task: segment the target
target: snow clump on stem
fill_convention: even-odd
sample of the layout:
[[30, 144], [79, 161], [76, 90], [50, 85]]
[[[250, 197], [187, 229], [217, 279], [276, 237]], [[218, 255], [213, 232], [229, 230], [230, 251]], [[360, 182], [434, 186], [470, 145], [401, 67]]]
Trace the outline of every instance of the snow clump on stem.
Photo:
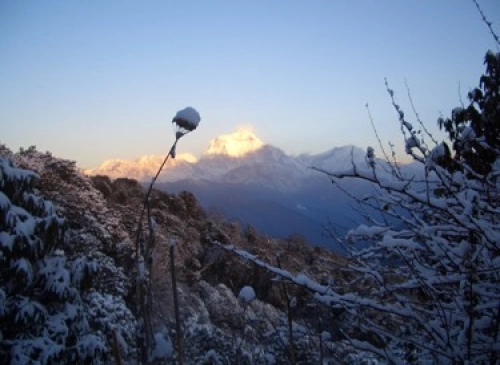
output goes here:
[[179, 111], [178, 111], [174, 118], [173, 117], [172, 123], [176, 124], [181, 129], [185, 130], [183, 134], [195, 130], [198, 126], [201, 119], [200, 115], [197, 110], [191, 107], [187, 107]]

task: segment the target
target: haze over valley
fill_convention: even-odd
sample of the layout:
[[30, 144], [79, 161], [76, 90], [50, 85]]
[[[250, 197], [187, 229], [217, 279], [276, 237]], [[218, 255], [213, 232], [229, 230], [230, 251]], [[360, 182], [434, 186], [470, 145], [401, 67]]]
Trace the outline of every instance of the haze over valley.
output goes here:
[[[353, 208], [354, 202], [324, 175], [312, 170], [313, 166], [334, 172], [352, 169], [353, 162], [361, 169], [367, 169], [366, 152], [355, 146], [336, 147], [322, 153], [291, 156], [280, 149], [264, 142], [248, 129], [240, 129], [234, 132], [214, 138], [199, 159], [188, 153], [180, 153], [168, 162], [159, 177], [157, 187], [168, 192], [180, 192], [186, 190], [193, 193], [206, 210], [221, 212], [229, 219], [236, 219], [244, 226], [248, 224], [271, 236], [283, 238], [297, 233], [305, 237], [311, 244], [324, 246], [339, 250], [329, 232], [334, 226], [337, 234], [343, 235], [363, 218]], [[126, 177], [136, 179], [147, 185], [158, 169], [165, 156], [148, 155], [132, 160], [106, 160], [99, 167], [84, 171], [90, 175], [106, 175], [112, 178]], [[350, 182], [349, 191], [361, 196], [369, 186], [360, 182]], [[182, 152], [182, 138], [177, 150]]]

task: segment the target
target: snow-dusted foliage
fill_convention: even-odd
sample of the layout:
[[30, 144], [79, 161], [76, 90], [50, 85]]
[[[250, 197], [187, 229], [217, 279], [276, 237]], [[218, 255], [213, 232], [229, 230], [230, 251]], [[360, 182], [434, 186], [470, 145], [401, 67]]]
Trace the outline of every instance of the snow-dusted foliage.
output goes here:
[[110, 342], [114, 343], [120, 354], [120, 358], [125, 359], [135, 358], [135, 318], [121, 297], [92, 290], [84, 296], [84, 300], [88, 314], [89, 322], [93, 330], [101, 333]]
[[500, 53], [488, 51], [485, 57], [486, 73], [480, 79], [480, 86], [469, 92], [468, 97], [470, 102], [468, 106], [455, 108], [452, 112], [450, 118], [439, 118], [438, 125], [447, 132], [449, 138], [453, 143], [453, 148], [458, 158], [467, 163], [467, 167], [477, 173], [484, 176], [490, 173], [498, 156], [498, 152], [500, 148], [500, 111], [499, 107], [500, 101]]
[[[425, 175], [424, 181], [419, 183], [400, 174], [380, 176], [369, 170], [355, 169], [345, 173], [333, 173], [319, 170], [334, 179], [360, 179], [372, 183], [376, 188], [373, 196], [364, 197], [358, 201], [379, 211], [381, 215], [371, 217], [371, 225], [362, 225], [347, 234], [348, 243], [365, 242], [359, 250], [347, 245], [352, 263], [349, 270], [354, 278], [347, 292], [345, 287], [317, 288], [317, 299], [329, 305], [344, 309], [352, 319], [353, 329], [344, 333], [349, 343], [357, 349], [373, 353], [393, 363], [426, 361], [438, 364], [465, 363], [497, 363], [500, 359], [500, 195], [496, 163], [500, 155], [500, 71], [500, 54], [487, 53], [486, 58], [487, 72], [481, 79], [481, 86], [469, 94], [470, 107], [454, 109], [451, 119], [440, 121], [453, 143], [452, 152], [445, 143], [436, 143], [434, 148], [427, 148], [421, 135], [406, 119], [402, 110], [395, 102], [394, 93], [388, 89], [399, 118], [405, 139], [406, 152], [422, 165]], [[362, 338], [355, 333], [365, 333]]]
[[34, 172], [17, 168], [9, 159], [0, 157], [0, 354], [0, 364], [39, 364], [100, 363], [105, 350], [103, 339], [99, 336], [91, 334], [80, 295], [80, 290], [96, 270], [95, 264], [82, 259], [71, 262], [65, 256], [63, 250], [64, 237], [63, 220], [56, 213], [52, 204], [34, 193], [33, 186], [38, 177]]

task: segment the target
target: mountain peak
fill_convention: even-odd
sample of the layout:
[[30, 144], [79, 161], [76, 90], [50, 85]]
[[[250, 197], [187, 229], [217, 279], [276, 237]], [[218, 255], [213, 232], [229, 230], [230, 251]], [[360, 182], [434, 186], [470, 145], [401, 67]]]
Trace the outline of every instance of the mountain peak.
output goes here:
[[[117, 159], [110, 159], [103, 162], [97, 168], [84, 170], [85, 175], [106, 175], [113, 179], [121, 177], [131, 177], [140, 180], [148, 179], [155, 174], [165, 157], [164, 155], [146, 155], [133, 160]], [[194, 164], [197, 162], [197, 158], [193, 155], [189, 153], [179, 153], [175, 159], [170, 159], [164, 169], [170, 169], [188, 164]]]
[[241, 157], [250, 152], [260, 149], [264, 144], [261, 140], [254, 135], [249, 129], [240, 129], [233, 133], [219, 136], [211, 141], [208, 148], [205, 152], [205, 155], [226, 155], [232, 157]]

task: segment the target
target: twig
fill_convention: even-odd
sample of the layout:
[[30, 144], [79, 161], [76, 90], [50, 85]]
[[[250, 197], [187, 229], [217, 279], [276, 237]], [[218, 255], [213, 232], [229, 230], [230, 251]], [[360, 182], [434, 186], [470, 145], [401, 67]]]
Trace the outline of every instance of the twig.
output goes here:
[[471, 0], [473, 1], [481, 16], [483, 21], [488, 27], [490, 31], [491, 34], [495, 40], [497, 44], [497, 48], [500, 44], [500, 39], [493, 29], [492, 27], [492, 23], [489, 21], [488, 21], [483, 12], [480, 6], [477, 1], [478, 0]]
[[372, 116], [370, 108], [368, 102], [367, 104], [366, 102], [365, 107], [367, 110], [368, 116], [373, 130], [379, 145], [382, 153], [383, 153], [384, 157], [389, 165], [391, 169], [393, 174], [396, 176], [400, 176], [400, 172], [398, 167], [396, 163], [393, 167], [393, 165], [390, 161], [390, 160], [383, 146], [381, 139], [379, 135]]
[[[286, 298], [287, 312], [288, 331], [289, 337], [289, 343], [288, 345], [289, 349], [290, 363], [293, 365], [296, 363], [295, 358], [295, 349], [293, 331], [293, 321], [291, 301], [288, 291], [286, 287], [285, 282], [282, 282], [282, 289], [284, 294]], [[276, 259], [278, 268], [282, 270], [279, 254]]]
[[150, 270], [146, 270], [149, 265], [149, 252], [145, 252], [142, 226], [146, 211], [148, 215], [149, 240], [151, 245], [153, 230], [151, 226], [151, 215], [149, 201], [154, 185], [170, 156], [175, 156], [175, 149], [178, 141], [183, 135], [177, 136], [171, 148], [151, 182], [147, 191], [137, 225], [136, 238], [136, 266], [137, 270], [136, 289], [136, 305], [137, 315], [139, 318], [137, 332], [136, 334], [138, 342], [144, 341], [142, 350], [142, 359], [146, 362], [148, 357], [148, 353], [152, 346], [153, 340], [151, 314], [151, 308], [152, 302], [150, 297], [151, 293], [150, 279], [149, 279], [145, 290], [144, 285], [145, 278], [140, 276], [150, 275]]
[[414, 104], [410, 89], [406, 78], [405, 79], [405, 86], [407, 90], [408, 98], [413, 112], [417, 120], [422, 128], [426, 134], [433, 142], [436, 147], [438, 143], [430, 132], [428, 131], [420, 117], [419, 113], [418, 113]]
[[178, 298], [177, 285], [176, 277], [175, 260], [175, 245], [171, 243], [169, 248], [170, 254], [171, 275], [172, 281], [172, 288], [173, 294], [174, 306], [176, 325], [177, 352], [178, 356], [177, 359], [180, 365], [183, 365], [183, 350], [182, 331], [180, 319], [180, 314]]

